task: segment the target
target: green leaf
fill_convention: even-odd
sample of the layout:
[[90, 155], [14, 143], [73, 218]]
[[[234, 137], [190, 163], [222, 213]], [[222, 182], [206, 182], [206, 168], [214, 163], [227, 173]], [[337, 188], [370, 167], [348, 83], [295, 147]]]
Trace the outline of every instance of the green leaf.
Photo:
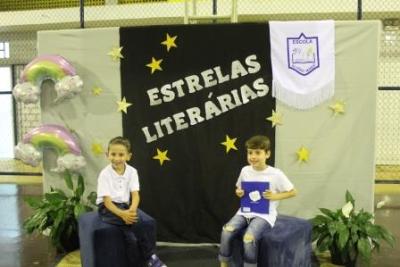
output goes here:
[[34, 197], [30, 196], [31, 197], [27, 197], [23, 200], [28, 203], [28, 205], [34, 209], [35, 209], [39, 208], [42, 204], [42, 200], [38, 197]]
[[357, 243], [357, 247], [358, 251], [363, 259], [368, 262], [370, 261], [371, 256], [371, 252], [372, 248], [371, 248], [369, 240], [366, 238], [360, 238]]
[[319, 239], [316, 244], [318, 250], [321, 252], [328, 250], [332, 243], [332, 239], [330, 235], [328, 234]]
[[84, 205], [86, 212], [93, 211], [93, 208], [91, 207], [92, 206]]
[[338, 245], [339, 249], [343, 249], [348, 241], [349, 237], [349, 230], [345, 225], [341, 224], [339, 224], [337, 228], [338, 236], [339, 234]]
[[372, 241], [374, 249], [376, 249], [376, 250], [379, 254], [380, 250], [380, 243], [375, 240], [372, 239]]
[[80, 204], [79, 204], [75, 206], [74, 209], [74, 214], [76, 219], [78, 219], [81, 214], [86, 212], [86, 209], [84, 205]]
[[61, 194], [60, 193], [56, 191], [51, 191], [53, 192], [46, 193], [44, 197], [51, 205], [57, 205], [58, 203], [63, 201], [67, 199], [65, 195]]
[[365, 226], [365, 232], [367, 235], [368, 236], [374, 239], [380, 239], [382, 237], [382, 233], [378, 227], [375, 225], [369, 224]]
[[379, 225], [375, 225], [379, 230], [381, 233], [381, 237], [393, 248], [395, 243], [395, 239], [393, 235], [386, 229]]
[[359, 227], [356, 225], [352, 225], [351, 228], [350, 233], [351, 231], [351, 241], [354, 243], [358, 241], [359, 237], [358, 230], [359, 232]]
[[87, 197], [87, 201], [88, 200], [90, 204], [95, 205], [96, 205], [97, 193], [92, 191]]
[[371, 213], [367, 212], [362, 209], [354, 216], [354, 221], [359, 225], [363, 225], [371, 221], [372, 218], [373, 220], [373, 215]]
[[324, 208], [319, 208], [320, 211], [324, 214], [333, 219], [337, 219], [337, 215], [332, 211], [328, 209]]
[[78, 182], [77, 187], [75, 192], [75, 196], [76, 196], [80, 199], [82, 197], [84, 190], [84, 183], [83, 178], [81, 174], [79, 174], [78, 178]]
[[45, 213], [39, 212], [32, 215], [25, 220], [23, 226], [25, 230], [29, 233], [31, 233], [37, 230], [37, 231], [41, 231], [44, 230], [44, 225], [47, 225], [47, 222], [48, 218]]
[[70, 190], [71, 190], [75, 189], [73, 187], [73, 183], [72, 178], [70, 172], [66, 171], [64, 175], [64, 179], [65, 183]]
[[60, 243], [61, 235], [65, 229], [66, 223], [65, 224], [66, 216], [65, 218], [66, 212], [64, 211], [59, 213], [58, 213], [56, 218], [52, 227], [52, 230], [50, 234], [50, 237], [53, 245], [59, 248], [60, 248]]
[[335, 221], [334, 221], [330, 223], [328, 223], [328, 230], [329, 234], [333, 237], [336, 233], [338, 228], [338, 225], [339, 223]]
[[354, 208], [355, 206], [355, 201], [353, 197], [349, 191], [347, 189], [346, 192], [345, 197], [346, 203], [350, 201], [352, 204]]
[[65, 198], [63, 199], [67, 199], [67, 197], [65, 193], [65, 192], [60, 189], [55, 189], [54, 191], [58, 193], [62, 196]]
[[61, 201], [61, 199], [56, 195], [54, 191], [47, 193], [44, 194], [43, 205], [44, 206], [48, 206], [49, 208], [52, 204], [53, 206], [55, 205]]
[[322, 236], [325, 236], [327, 233], [326, 227], [314, 227], [312, 230], [312, 241], [314, 241], [318, 239]]

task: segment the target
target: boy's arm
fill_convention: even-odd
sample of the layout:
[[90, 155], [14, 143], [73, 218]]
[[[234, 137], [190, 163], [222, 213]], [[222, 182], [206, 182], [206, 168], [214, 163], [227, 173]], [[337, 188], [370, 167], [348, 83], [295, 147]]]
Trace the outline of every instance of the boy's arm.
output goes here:
[[119, 208], [114, 204], [109, 196], [104, 196], [103, 199], [104, 204], [107, 209], [114, 214], [122, 218], [122, 210]]
[[129, 210], [123, 210], [119, 208], [114, 204], [109, 196], [105, 196], [103, 199], [104, 204], [107, 209], [114, 214], [119, 217], [127, 224], [131, 224], [137, 221], [137, 217], [136, 214]]
[[140, 198], [139, 191], [133, 191], [132, 190], [131, 195], [132, 202], [130, 207], [129, 210], [137, 212], [135, 211], [137, 210], [140, 200]]
[[263, 197], [270, 200], [281, 200], [293, 197], [297, 194], [297, 191], [294, 187], [292, 190], [288, 191], [281, 192], [277, 193], [273, 193], [269, 190], [263, 192]]

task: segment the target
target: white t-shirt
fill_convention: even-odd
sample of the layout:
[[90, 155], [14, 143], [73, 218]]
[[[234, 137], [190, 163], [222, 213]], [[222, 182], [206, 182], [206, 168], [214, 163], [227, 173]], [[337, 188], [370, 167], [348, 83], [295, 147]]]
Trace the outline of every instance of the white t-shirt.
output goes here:
[[[255, 170], [252, 166], [248, 165], [248, 166], [243, 167], [240, 174], [236, 184], [237, 188], [241, 188], [241, 182], [269, 182], [269, 189], [272, 193], [276, 193], [288, 191], [294, 189], [294, 186], [282, 171], [276, 168], [269, 166], [265, 169], [261, 171]], [[241, 215], [247, 218], [259, 217], [269, 222], [272, 227], [274, 226], [276, 220], [277, 214], [277, 208], [279, 204], [279, 201], [275, 201], [269, 200], [269, 214], [264, 214], [249, 212], [243, 213], [240, 208], [236, 214]]]
[[111, 164], [108, 164], [100, 173], [98, 179], [96, 204], [99, 204], [103, 202], [103, 197], [109, 196], [113, 202], [120, 203], [129, 203], [130, 197], [132, 191], [139, 191], [140, 187], [138, 174], [136, 169], [129, 165], [125, 163], [125, 171], [123, 175], [120, 175], [113, 169]]

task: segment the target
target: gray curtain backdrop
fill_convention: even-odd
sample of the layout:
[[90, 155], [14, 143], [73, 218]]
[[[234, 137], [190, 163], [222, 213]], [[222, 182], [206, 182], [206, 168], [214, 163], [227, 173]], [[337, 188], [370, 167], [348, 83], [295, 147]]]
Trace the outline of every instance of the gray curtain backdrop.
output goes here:
[[[317, 213], [319, 207], [338, 208], [344, 204], [344, 196], [346, 189], [350, 190], [355, 198], [357, 207], [373, 211], [373, 202], [375, 135], [375, 114], [377, 83], [377, 69], [380, 23], [375, 21], [336, 22], [335, 28], [336, 32], [336, 85], [334, 97], [315, 108], [304, 111], [293, 109], [277, 101], [277, 111], [283, 113], [283, 125], [276, 128], [275, 165], [284, 171], [299, 191], [298, 197], [281, 202], [279, 212], [305, 218], [309, 218]], [[105, 149], [109, 139], [122, 133], [122, 113], [118, 112], [116, 101], [121, 100], [119, 62], [113, 62], [107, 54], [113, 47], [119, 47], [119, 28], [105, 28], [101, 29], [46, 31], [38, 32], [38, 54], [58, 54], [64, 56], [75, 68], [85, 84], [83, 92], [73, 99], [57, 104], [53, 103], [55, 96], [54, 90], [50, 85], [43, 87], [41, 103], [43, 124], [52, 123], [64, 125], [72, 129], [78, 137], [87, 165], [83, 173], [87, 187], [86, 193], [96, 190], [97, 173], [108, 163], [104, 155], [94, 155], [91, 150], [92, 142], [101, 143]], [[50, 187], [65, 188], [60, 176], [49, 171], [55, 164], [56, 155], [50, 150], [46, 150], [44, 158], [44, 190], [48, 191]], [[337, 100], [343, 100], [346, 104], [346, 111], [344, 115], [333, 116], [329, 107]], [[310, 149], [310, 158], [308, 163], [297, 163], [296, 152], [302, 145]], [[96, 86], [101, 87], [104, 92], [99, 96], [93, 96], [92, 89]]]

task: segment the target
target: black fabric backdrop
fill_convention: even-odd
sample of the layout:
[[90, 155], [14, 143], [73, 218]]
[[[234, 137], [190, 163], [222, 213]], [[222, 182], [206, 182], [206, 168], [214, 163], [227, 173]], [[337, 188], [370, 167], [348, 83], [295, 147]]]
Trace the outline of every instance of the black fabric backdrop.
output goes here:
[[[275, 102], [269, 89], [268, 95], [251, 99], [247, 104], [243, 104], [197, 124], [191, 125], [186, 110], [192, 107], [198, 107], [205, 118], [205, 102], [210, 101], [220, 108], [216, 97], [228, 93], [233, 100], [234, 89], [242, 102], [241, 87], [245, 87], [257, 94], [252, 82], [261, 78], [271, 89], [271, 70], [268, 24], [242, 24], [187, 25], [120, 28], [120, 43], [124, 57], [121, 61], [122, 96], [133, 104], [123, 116], [123, 133], [133, 144], [133, 157], [130, 163], [138, 170], [141, 184], [141, 199], [140, 208], [157, 219], [158, 241], [183, 242], [219, 242], [221, 227], [235, 213], [239, 206], [239, 201], [234, 193], [236, 180], [242, 167], [247, 164], [244, 143], [251, 135], [264, 134], [271, 138], [273, 152], [275, 133], [270, 122], [266, 121], [275, 107]], [[191, 75], [200, 76], [199, 83], [205, 85], [200, 72], [220, 66], [222, 75], [232, 75], [232, 62], [239, 60], [246, 71], [253, 69], [246, 64], [246, 58], [254, 54], [261, 66], [260, 70], [195, 92], [190, 94], [186, 82], [182, 87], [184, 95], [159, 105], [151, 106], [149, 100], [148, 89], [158, 88]], [[147, 143], [142, 127], [148, 127], [151, 136], [156, 133], [153, 123], [171, 116], [173, 133], [169, 134], [164, 126], [163, 130], [164, 136]], [[182, 120], [189, 124], [188, 129], [176, 130], [172, 115], [180, 112], [184, 113]], [[237, 138], [235, 144], [238, 150], [231, 150], [227, 154], [225, 146], [221, 145], [227, 134], [231, 138]], [[165, 40], [167, 32], [170, 36], [177, 36], [176, 41], [177, 48], [171, 48], [169, 52], [161, 42]], [[156, 71], [152, 74], [148, 65], [152, 57], [163, 60], [161, 64], [162, 71]], [[167, 156], [171, 159], [161, 166], [159, 160], [154, 159], [157, 148], [163, 151], [168, 150]], [[216, 71], [210, 71], [213, 79], [217, 80]], [[268, 164], [273, 165], [273, 154]]]

